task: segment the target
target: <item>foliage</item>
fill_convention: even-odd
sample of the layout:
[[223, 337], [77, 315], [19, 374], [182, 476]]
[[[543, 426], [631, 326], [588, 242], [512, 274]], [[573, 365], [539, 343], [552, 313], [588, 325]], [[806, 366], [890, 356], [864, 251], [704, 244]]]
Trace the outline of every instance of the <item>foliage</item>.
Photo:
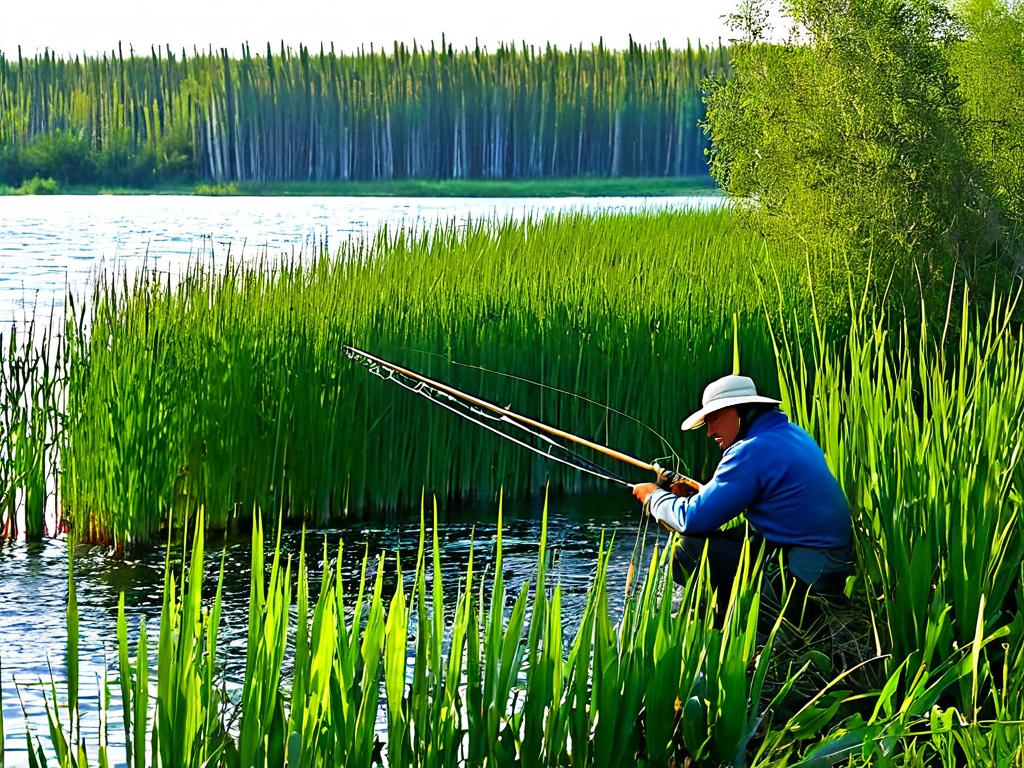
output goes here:
[[[697, 401], [705, 383], [731, 366], [735, 313], [744, 368], [769, 389], [776, 369], [758, 293], [733, 294], [708, 281], [664, 279], [664, 274], [719, 274], [722, 281], [753, 284], [749, 267], [763, 255], [743, 234], [732, 235], [726, 214], [660, 213], [593, 218], [580, 214], [523, 222], [489, 222], [419, 234], [383, 233], [375, 241], [268, 263], [198, 264], [176, 284], [146, 274], [127, 287], [117, 277], [98, 285], [89, 316], [70, 330], [66, 428], [61, 450], [61, 502], [79, 537], [124, 546], [146, 543], [172, 518], [178, 524], [203, 506], [210, 524], [221, 526], [255, 508], [285, 508], [287, 516], [322, 522], [343, 514], [373, 514], [417, 504], [424, 486], [450, 502], [496, 499], [501, 488], [518, 497], [552, 489], [573, 492], [605, 486], [603, 481], [546, 462], [374, 377], [341, 354], [347, 342], [573, 431], [652, 458], [674, 453], [693, 474], [709, 473], [714, 458], [698, 440], [678, 446], [657, 436], [677, 434], [679, 401]], [[504, 372], [599, 400], [639, 421], [561, 393], [452, 362]], [[799, 267], [779, 257], [776, 268], [795, 285]], [[380, 484], [400, 471], [402, 482]]]
[[[429, 547], [423, 525], [411, 583], [398, 572], [393, 594], [384, 594], [384, 573], [393, 567], [388, 557], [364, 558], [358, 586], [344, 585], [339, 556], [332, 565], [325, 540], [320, 584], [311, 586], [304, 548], [293, 568], [275, 545], [269, 563], [264, 560], [262, 525], [253, 524], [249, 626], [237, 728], [228, 727], [233, 710], [216, 674], [223, 560], [215, 594], [204, 600], [201, 592], [204, 555], [202, 519], [198, 518], [187, 571], [167, 568], [154, 668], [144, 622], [140, 627], [132, 661], [123, 595], [119, 604], [116, 635], [128, 766], [141, 766], [381, 765], [385, 756], [389, 765], [518, 765], [527, 759], [538, 765], [625, 766], [637, 763], [657, 765], [688, 758], [707, 764], [740, 763], [769, 705], [761, 693], [777, 626], [758, 635], [761, 571], [756, 554], [747, 550], [733, 586], [731, 608], [720, 617], [703, 567], [690, 576], [674, 611], [668, 554], [655, 547], [641, 583], [614, 617], [607, 598], [609, 549], [602, 541], [582, 620], [574, 634], [563, 636], [560, 586], [548, 577], [545, 522], [535, 573], [514, 596], [506, 593], [500, 506], [493, 574], [479, 573], [471, 554], [454, 606], [444, 604], [438, 548], [437, 509]], [[60, 766], [85, 766], [90, 750], [79, 730], [77, 687], [70, 685], [63, 707], [54, 688], [46, 706], [51, 716], [49, 743]], [[77, 670], [77, 621], [73, 616], [75, 578], [69, 574], [68, 671]], [[295, 655], [290, 685], [283, 681], [282, 661], [287, 653]], [[42, 741], [29, 735], [29, 750], [45, 766]], [[60, 720], [61, 709], [68, 713], [69, 729]], [[386, 712], [386, 743], [380, 718]]]
[[32, 179], [52, 179], [66, 183], [82, 183], [95, 180], [97, 176], [96, 162], [87, 141], [80, 135], [67, 131], [39, 134], [24, 145], [6, 145], [0, 155], [0, 180], [10, 184], [17, 184]]
[[[1020, 734], [1007, 727], [986, 727], [969, 712], [939, 702], [960, 681], [988, 688], [992, 670], [978, 663], [1007, 631], [979, 634], [930, 667], [899, 664], [879, 688], [856, 693], [845, 687], [846, 671], [803, 699], [794, 686], [808, 664], [787, 666], [787, 678], [769, 701], [764, 688], [779, 633], [793, 631], [762, 614], [763, 567], [757, 554], [745, 547], [724, 616], [701, 565], [674, 593], [669, 578], [671, 548], [654, 547], [643, 576], [619, 613], [608, 602], [610, 548], [601, 543], [580, 624], [567, 634], [562, 620], [560, 586], [548, 575], [546, 522], [542, 525], [536, 570], [515, 595], [506, 593], [500, 505], [492, 573], [480, 572], [473, 547], [453, 606], [446, 604], [442, 587], [436, 504], [429, 542], [423, 520], [414, 571], [404, 575], [388, 556], [364, 557], [357, 585], [343, 583], [339, 543], [333, 563], [325, 539], [319, 584], [311, 584], [304, 545], [295, 563], [282, 557], [279, 542], [265, 560], [263, 528], [257, 516], [252, 529], [249, 622], [241, 693], [228, 694], [218, 674], [218, 639], [224, 564], [214, 594], [203, 597], [204, 539], [201, 515], [192, 544], [183, 543], [181, 572], [167, 564], [156, 654], [152, 661], [145, 619], [139, 624], [133, 661], [123, 594], [117, 610], [116, 645], [127, 766], [374, 765], [499, 765], [650, 766], [685, 763], [740, 766], [831, 765], [846, 757], [881, 762], [903, 755], [910, 766], [931, 753], [952, 766], [957, 755], [1020, 754]], [[48, 744], [28, 733], [31, 756], [43, 767], [51, 750], [58, 766], [84, 767], [95, 748], [82, 737], [79, 712], [76, 585], [69, 566], [66, 699], [62, 702], [54, 684], [47, 700]], [[106, 764], [106, 697], [101, 695], [100, 764]], [[385, 592], [384, 573], [395, 568], [393, 592]], [[282, 673], [284, 658], [292, 658], [290, 681]]]
[[[900, 333], [887, 330], [882, 316], [869, 323], [858, 313], [845, 340], [834, 342], [816, 338], [809, 358], [789, 339], [780, 342], [780, 388], [795, 420], [816, 436], [851, 503], [862, 581], [875, 618], [877, 648], [891, 654], [890, 669], [903, 663], [934, 669], [954, 645], [963, 648], [979, 634], [1005, 622], [1015, 603], [1024, 548], [1021, 520], [1024, 504], [1019, 490], [1024, 486], [1024, 337], [1012, 321], [1014, 303], [1006, 302], [985, 316], [970, 312], [965, 296], [960, 327], [949, 345], [922, 330], [915, 345], [905, 327]], [[961, 699], [968, 712], [976, 713], [983, 703], [975, 690], [961, 690]]]
[[[56, 478], [57, 442], [61, 427], [60, 379], [63, 366], [62, 347], [51, 316], [50, 324], [33, 322], [21, 330], [13, 324], [7, 334], [0, 332], [0, 538], [15, 538], [22, 533], [32, 541], [44, 535], [46, 506]], [[23, 521], [26, 530], [19, 531], [19, 520]]]
[[[951, 68], [959, 83], [959, 90], [965, 100], [964, 109], [971, 126], [970, 143], [971, 153], [988, 171], [1000, 202], [1007, 214], [1006, 226], [1013, 227], [1018, 234], [1024, 226], [1024, 5], [996, 0], [966, 0], [954, 6], [968, 33], [951, 50]], [[1017, 272], [1021, 264], [1020, 241], [1018, 237], [1010, 244], [1016, 248]]]
[[231, 196], [240, 194], [239, 188], [237, 182], [219, 182], [217, 183], [197, 183], [194, 188], [194, 194], [201, 196]]
[[[968, 118], [969, 96], [949, 62], [965, 46], [987, 46], [982, 39], [961, 43], [962, 24], [939, 3], [902, 0], [792, 0], [785, 5], [795, 27], [787, 41], [773, 44], [753, 36], [734, 48], [733, 76], [713, 82], [708, 98], [707, 128], [712, 140], [711, 171], [757, 228], [776, 238], [796, 239], [812, 253], [830, 250], [844, 254], [855, 275], [874, 274], [884, 288], [894, 271], [893, 291], [913, 311], [922, 284], [929, 295], [949, 285], [953, 263], [971, 280], [988, 279], [1007, 264], [997, 246], [1004, 233], [1001, 199], [977, 149], [976, 123]], [[987, 82], [998, 76], [986, 62], [975, 75]], [[1011, 112], [1020, 97], [1001, 108]], [[986, 97], [977, 94], [972, 102], [979, 105]], [[765, 30], [754, 23], [753, 35]]]
[[60, 193], [60, 186], [58, 182], [52, 178], [42, 178], [35, 176], [24, 182], [12, 191], [13, 194], [26, 195], [51, 195]]

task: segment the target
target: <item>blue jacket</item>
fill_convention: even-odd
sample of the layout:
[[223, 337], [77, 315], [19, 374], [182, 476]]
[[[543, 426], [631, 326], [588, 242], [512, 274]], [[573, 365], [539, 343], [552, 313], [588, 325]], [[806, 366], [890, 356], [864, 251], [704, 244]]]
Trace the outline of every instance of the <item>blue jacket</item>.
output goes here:
[[823, 453], [811, 436], [780, 411], [773, 411], [762, 415], [751, 424], [748, 433], [726, 450], [711, 480], [697, 493], [687, 498], [660, 489], [649, 495], [650, 513], [682, 534], [701, 536], [708, 534], [745, 511], [747, 519], [767, 541], [775, 545], [820, 548], [842, 548], [851, 544], [851, 522], [848, 502], [828, 467]]

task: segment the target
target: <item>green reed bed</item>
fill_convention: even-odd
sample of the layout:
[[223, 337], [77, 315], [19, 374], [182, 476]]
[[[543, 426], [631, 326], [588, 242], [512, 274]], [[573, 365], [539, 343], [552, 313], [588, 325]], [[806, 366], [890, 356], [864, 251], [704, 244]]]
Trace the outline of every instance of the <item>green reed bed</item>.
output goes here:
[[[113, 760], [110, 743], [123, 744], [128, 766], [385, 765], [542, 765], [546, 766], [709, 765], [828, 765], [849, 756], [882, 763], [897, 754], [934, 751], [942, 760], [907, 760], [904, 765], [955, 764], [964, 752], [946, 740], [971, 743], [1000, 737], [1020, 755], [1021, 739], [976, 722], [977, 713], [940, 703], [962, 680], [992, 684], [991, 671], [977, 661], [1000, 635], [979, 635], [938, 664], [914, 672], [902, 666], [873, 690], [850, 691], [841, 674], [818, 690], [803, 694], [795, 685], [812, 660], [783, 658], [784, 677], [767, 683], [779, 635], [792, 630], [760, 613], [766, 574], [754, 551], [745, 553], [723, 616], [701, 569], [672, 595], [666, 549], [655, 548], [621, 611], [609, 607], [609, 549], [601, 543], [581, 623], [572, 635], [564, 634], [560, 585], [547, 574], [546, 528], [542, 528], [536, 570], [515, 595], [505, 590], [500, 507], [493, 565], [481, 573], [471, 554], [453, 605], [443, 598], [436, 507], [430, 542], [422, 530], [413, 573], [403, 574], [392, 556], [365, 557], [357, 585], [343, 584], [339, 543], [323, 541], [320, 583], [310, 583], [305, 548], [293, 563], [276, 547], [266, 556], [260, 519], [253, 526], [249, 622], [242, 688], [226, 690], [217, 669], [223, 565], [215, 593], [202, 595], [204, 540], [202, 516], [197, 517], [195, 538], [183, 547], [188, 570], [167, 567], [159, 629], [152, 640], [143, 619], [131, 640], [122, 597], [116, 618], [117, 682], [122, 711], [111, 713], [102, 694], [99, 744], [85, 743], [80, 727], [74, 576], [69, 576], [67, 686], [50, 685], [47, 736], [25, 734], [33, 765], [85, 766]], [[110, 714], [120, 714], [123, 731], [111, 739]], [[384, 593], [384, 572], [398, 575], [394, 592]], [[294, 658], [290, 680], [281, 673], [285, 657]]]
[[[519, 765], [627, 765], [640, 754], [645, 764], [659, 765], [688, 756], [718, 763], [743, 755], [769, 707], [762, 694], [774, 627], [764, 648], [756, 640], [761, 570], [750, 557], [734, 586], [732, 608], [715, 623], [712, 614], [713, 596], [702, 573], [687, 583], [680, 610], [673, 612], [664, 551], [654, 547], [646, 573], [620, 615], [613, 615], [608, 604], [608, 552], [602, 543], [581, 624], [573, 637], [563, 637], [560, 588], [547, 576], [545, 536], [539, 543], [537, 573], [514, 595], [505, 593], [500, 510], [492, 571], [478, 573], [471, 555], [454, 605], [444, 604], [435, 508], [432, 544], [421, 534], [414, 574], [399, 575], [394, 594], [383, 594], [383, 573], [398, 567], [389, 555], [364, 560], [358, 585], [343, 585], [336, 543], [324, 541], [321, 583], [310, 585], [304, 551], [295, 563], [283, 560], [277, 548], [264, 560], [262, 525], [253, 525], [249, 627], [243, 688], [230, 699], [218, 680], [216, 665], [221, 592], [202, 597], [203, 539], [201, 516], [185, 559], [192, 565], [179, 573], [168, 566], [156, 648], [156, 668], [150, 670], [150, 641], [144, 620], [131, 644], [122, 599], [117, 616], [118, 677], [123, 706], [124, 741], [128, 766], [381, 765]], [[103, 763], [109, 755], [77, 737], [77, 646], [69, 641], [67, 696], [53, 692], [48, 702], [50, 749], [61, 767]], [[35, 764], [47, 765], [42, 742], [29, 734], [28, 743]], [[284, 655], [294, 654], [294, 672], [287, 685], [281, 678]], [[69, 607], [69, 640], [78, 630]]]
[[859, 572], [854, 594], [862, 596], [871, 614], [870, 647], [886, 657], [886, 670], [930, 670], [945, 662], [953, 648], [964, 648], [986, 636], [1002, 640], [976, 653], [971, 675], [961, 678], [957, 692], [946, 699], [962, 708], [957, 725], [983, 720], [1009, 722], [1007, 727], [946, 741], [947, 754], [999, 754], [997, 762], [1024, 757], [1021, 697], [1024, 644], [1021, 559], [1024, 554], [1024, 468], [1021, 463], [1024, 440], [1024, 337], [1015, 319], [1016, 302], [995, 303], [986, 315], [969, 309], [966, 295], [957, 324], [933, 332], [925, 325], [911, 334], [905, 327], [888, 329], [885, 316], [871, 320], [856, 312], [847, 338], [838, 343], [824, 339], [812, 326], [812, 351], [805, 356], [791, 337], [778, 337], [780, 385], [791, 415], [817, 437], [850, 500], [854, 516]]
[[[203, 507], [208, 521], [219, 526], [254, 509], [285, 507], [287, 516], [322, 523], [337, 515], [414, 508], [424, 487], [449, 500], [495, 500], [501, 488], [513, 496], [541, 492], [549, 480], [557, 491], [608, 487], [606, 482], [555, 466], [373, 376], [343, 356], [341, 345], [351, 343], [531, 415], [650, 459], [678, 451], [681, 466], [700, 476], [711, 471], [713, 458], [701, 439], [679, 439], [679, 414], [698, 400], [706, 380], [732, 369], [735, 341], [744, 368], [770, 391], [776, 374], [770, 336], [758, 293], [731, 288], [753, 283], [751, 263], [769, 256], [756, 242], [736, 233], [723, 214], [654, 213], [593, 218], [579, 214], [523, 223], [501, 222], [442, 228], [431, 235], [384, 233], [374, 241], [277, 263], [198, 265], [176, 284], [144, 276], [133, 284], [102, 283], [92, 301], [92, 318], [70, 334], [67, 421], [61, 457], [62, 510], [80, 537], [122, 546], [149, 541], [172, 515], [176, 523]], [[642, 425], [600, 407], [512, 379], [453, 364], [452, 360], [506, 372], [584, 395], [623, 411], [668, 437], [664, 442]], [[798, 270], [781, 260], [777, 267], [793, 285], [799, 281]], [[786, 299], [792, 310], [803, 314], [799, 299]]]
[[[794, 419], [816, 435], [852, 503], [859, 574], [849, 583], [850, 604], [831, 610], [823, 623], [799, 633], [787, 623], [758, 625], [759, 606], [772, 600], [757, 561], [746, 563], [725, 616], [714, 616], [714, 601], [701, 574], [683, 589], [681, 607], [673, 612], [667, 588], [664, 550], [650, 557], [621, 616], [609, 609], [608, 550], [601, 548], [580, 629], [564, 635], [559, 587], [549, 579], [542, 540], [536, 575], [518, 595], [506, 594], [500, 557], [488, 574], [468, 565], [457, 602], [444, 607], [436, 542], [420, 546], [415, 569], [384, 593], [384, 573], [395, 573], [390, 557], [368, 565], [354, 591], [327, 554], [319, 587], [310, 584], [304, 557], [286, 563], [276, 548], [267, 572], [258, 517], [254, 521], [252, 587], [244, 685], [228, 704], [216, 670], [218, 598], [201, 595], [202, 532], [213, 496], [195, 505], [191, 574], [167, 573], [155, 669], [137, 659], [147, 659], [150, 640], [143, 629], [131, 648], [123, 612], [118, 626], [118, 675], [135, 765], [659, 765], [694, 757], [699, 765], [1012, 765], [1024, 758], [1024, 584], [1021, 566], [1024, 339], [1007, 302], [981, 315], [965, 301], [956, 323], [935, 331], [886, 326], [886, 318], [855, 307], [845, 336], [829, 336], [809, 310], [803, 322], [773, 296], [769, 312], [751, 307], [749, 316], [736, 313], [743, 368], [766, 363]], [[458, 309], [484, 305], [492, 323], [516, 308], [508, 296], [522, 296], [520, 327], [506, 320], [495, 340], [528, 326], [536, 333], [554, 318], [605, 323], [594, 334], [630, 319], [626, 307], [659, 307], [663, 324], [684, 322], [723, 342], [714, 364], [730, 365], [732, 321], [700, 326], [698, 317], [669, 311], [688, 303], [631, 301], [593, 277], [586, 284], [599, 298], [588, 303], [571, 258], [558, 250], [557, 266], [537, 260], [532, 291], [511, 292], [523, 243], [554, 246], [561, 227], [590, 264], [614, 273], [617, 259], [601, 260], [578, 235], [588, 219], [564, 219], [447, 236], [446, 252], [463, 243], [461, 261], [401, 271], [408, 292], [430, 275], [446, 311], [426, 311], [388, 279], [384, 264], [370, 245], [348, 260], [273, 271], [229, 269], [219, 277], [197, 270], [183, 287], [153, 286], [124, 302], [102, 291], [91, 332], [72, 359], [69, 404], [89, 390], [75, 388], [75, 369], [95, 376], [110, 366], [113, 393], [144, 380], [161, 398], [128, 400], [141, 413], [107, 407], [108, 419], [124, 416], [118, 449], [162, 450], [190, 428], [163, 399], [184, 391], [205, 424], [234, 424], [234, 435], [251, 407], [269, 425], [245, 457], [277, 456], [273, 481], [289, 483], [285, 497], [293, 514], [301, 497], [290, 476], [307, 478], [317, 472], [317, 451], [306, 450], [300, 463], [290, 458], [291, 433], [316, 422], [299, 397], [316, 393], [320, 422], [333, 409], [360, 417], [370, 436], [357, 451], [381, 495], [414, 483], [392, 482], [417, 465], [403, 460], [374, 468], [375, 396], [398, 418], [380, 445], [396, 440], [410, 455], [436, 434], [450, 446], [446, 460], [436, 454], [421, 455], [453, 485], [460, 460], [474, 473], [471, 490], [496, 466], [495, 484], [540, 470], [499, 453], [482, 460], [483, 440], [468, 448], [446, 418], [360, 371], [344, 384], [342, 367], [323, 367], [356, 394], [331, 400], [330, 389], [308, 381], [298, 386], [269, 365], [290, 365], [294, 374], [306, 358], [288, 350], [333, 349], [333, 342], [303, 340], [313, 309], [324, 302], [332, 318], [358, 318], [351, 275], [376, 275], [386, 305], [367, 303], [358, 344], [389, 339], [395, 349], [419, 349], [428, 328], [460, 331]], [[641, 356], [621, 358], [620, 381], [603, 370], [609, 399], [644, 398], [641, 371], [669, 391], [650, 363], [683, 359], [695, 384], [687, 403], [713, 372], [696, 366], [696, 350], [678, 356], [680, 333], [663, 340], [649, 318]], [[563, 352], [573, 366], [560, 368], [553, 348], [570, 334], [549, 331], [518, 360], [577, 388], [591, 369], [582, 362], [641, 342], [593, 344], [593, 355]], [[65, 755], [61, 765], [84, 764], [67, 723], [76, 719], [54, 693], [49, 748]], [[217, 486], [206, 456], [231, 457], [214, 439], [195, 462], [208, 487], [175, 474], [172, 490], [186, 498], [239, 484]], [[202, 397], [267, 385], [270, 394], [213, 418]], [[202, 353], [223, 355], [204, 368], [202, 396], [166, 377], [188, 371]], [[677, 296], [674, 286], [633, 268], [619, 278], [658, 297]], [[581, 410], [524, 387], [528, 402], [548, 418]], [[508, 251], [486, 251], [492, 281], [472, 272], [472, 244], [501, 243]], [[403, 267], [423, 266], [433, 246], [400, 241]], [[571, 313], [551, 310], [559, 285], [570, 284], [577, 301]], [[89, 412], [80, 404], [69, 407], [68, 451]], [[775, 347], [762, 359], [743, 333], [762, 328]], [[119, 489], [150, 492], [145, 479], [157, 462], [134, 471]], [[237, 359], [252, 367], [252, 379], [236, 386], [230, 376]], [[259, 320], [272, 334], [229, 321], [234, 310]], [[287, 311], [275, 309], [275, 287], [289, 285]], [[224, 350], [257, 350], [263, 360], [231, 357]], [[636, 218], [613, 219], [636, 241]], [[425, 356], [423, 367], [450, 370], [447, 361]], [[256, 501], [284, 493], [286, 485], [263, 488]], [[282, 677], [282, 658], [294, 657], [294, 678]], [[205, 329], [193, 349], [183, 329]], [[473, 325], [473, 339], [490, 338], [484, 322]], [[675, 217], [648, 217], [670, 231]], [[493, 380], [476, 370], [464, 372], [469, 381]], [[121, 520], [126, 532], [142, 530], [138, 520]], [[69, 645], [69, 681], [74, 679], [73, 643]], [[505, 380], [501, 396], [521, 391]], [[670, 402], [658, 413], [678, 419]]]

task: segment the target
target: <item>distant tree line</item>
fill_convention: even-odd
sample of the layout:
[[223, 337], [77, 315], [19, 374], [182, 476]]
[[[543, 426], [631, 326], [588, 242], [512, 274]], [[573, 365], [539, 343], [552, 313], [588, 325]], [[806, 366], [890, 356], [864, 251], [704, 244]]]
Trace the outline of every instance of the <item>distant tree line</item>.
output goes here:
[[690, 176], [707, 174], [702, 84], [707, 77], [728, 72], [728, 48], [629, 45], [628, 50], [510, 47], [458, 51], [443, 42], [439, 47], [395, 46], [390, 52], [364, 51], [351, 55], [302, 47], [253, 54], [247, 45], [236, 59], [227, 50], [191, 53], [153, 50], [146, 57], [121, 51], [99, 57], [63, 58], [48, 52], [29, 58], [0, 56], [0, 182], [11, 184], [38, 176], [70, 183], [116, 183], [142, 186], [161, 181], [205, 180], [250, 182], [407, 179], [500, 179], [590, 176]]

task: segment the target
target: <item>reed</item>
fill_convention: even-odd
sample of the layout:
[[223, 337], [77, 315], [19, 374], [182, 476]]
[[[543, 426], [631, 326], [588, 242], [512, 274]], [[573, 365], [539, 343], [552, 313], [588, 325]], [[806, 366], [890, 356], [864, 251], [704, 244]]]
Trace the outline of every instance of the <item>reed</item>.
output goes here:
[[62, 422], [61, 389], [63, 344], [54, 331], [53, 315], [48, 322], [34, 319], [22, 325], [12, 325], [7, 336], [0, 332], [0, 538], [16, 538], [22, 534], [30, 540], [39, 540], [45, 533], [47, 504], [53, 493], [57, 470], [57, 448]]
[[[215, 593], [202, 599], [204, 521], [197, 517], [192, 544], [184, 543], [181, 572], [167, 567], [156, 657], [151, 664], [144, 621], [132, 663], [122, 596], [117, 615], [118, 662], [128, 766], [375, 765], [493, 765], [596, 766], [661, 765], [688, 760], [700, 765], [821, 765], [856, 756], [874, 760], [933, 752], [950, 766], [966, 747], [976, 752], [989, 742], [1009, 755], [1020, 754], [1020, 739], [1002, 727], [986, 727], [969, 712], [938, 703], [959, 681], [976, 679], [983, 687], [995, 682], [992, 671], [977, 661], [1008, 632], [981, 633], [942, 661], [915, 671], [905, 660], [878, 689], [855, 693], [843, 687], [845, 671], [819, 691], [802, 694], [793, 686], [808, 664], [793, 663], [770, 701], [763, 690], [784, 620], [763, 623], [761, 597], [765, 576], [758, 552], [745, 551], [723, 616], [702, 567], [690, 575], [673, 602], [667, 549], [655, 547], [621, 613], [609, 610], [609, 548], [601, 542], [581, 624], [572, 636], [563, 634], [560, 587], [547, 572], [546, 507], [535, 571], [515, 595], [506, 592], [500, 508], [491, 568], [481, 574], [471, 552], [454, 605], [446, 605], [442, 592], [436, 503], [429, 537], [423, 524], [413, 573], [404, 574], [388, 555], [365, 556], [357, 586], [344, 585], [339, 556], [332, 563], [329, 542], [323, 541], [322, 577], [312, 596], [304, 546], [295, 564], [283, 558], [278, 544], [267, 561], [259, 516], [253, 527], [249, 627], [241, 692], [230, 695], [220, 682], [217, 662], [223, 564]], [[38, 766], [53, 752], [59, 766], [87, 766], [98, 747], [76, 737], [74, 577], [69, 571], [68, 696], [61, 707], [55, 685], [51, 690], [49, 744], [30, 735], [29, 747]], [[384, 571], [395, 574], [393, 593], [385, 594]], [[294, 659], [290, 682], [281, 673], [285, 657]], [[157, 679], [152, 700], [148, 680]]]
[[[563, 632], [560, 590], [548, 575], [543, 533], [534, 578], [515, 594], [507, 594], [499, 533], [492, 568], [482, 574], [471, 557], [454, 605], [446, 605], [441, 587], [435, 507], [431, 546], [422, 534], [413, 573], [396, 575], [394, 591], [386, 595], [383, 574], [396, 572], [385, 555], [365, 560], [357, 587], [346, 587], [325, 543], [320, 587], [311, 591], [304, 550], [293, 567], [275, 546], [268, 571], [259, 516], [254, 519], [247, 656], [237, 731], [228, 727], [215, 665], [219, 599], [201, 605], [202, 533], [207, 521], [197, 512], [190, 571], [180, 579], [168, 568], [159, 636], [155, 700], [149, 700], [148, 645], [143, 627], [132, 666], [122, 606], [118, 622], [120, 682], [136, 766], [151, 743], [155, 765], [371, 764], [384, 757], [392, 764], [516, 764], [527, 755], [544, 765], [653, 765], [688, 758], [709, 764], [804, 765], [890, 761], [901, 754], [905, 765], [955, 765], [991, 754], [1011, 763], [1023, 756], [1024, 620], [1020, 558], [1020, 420], [1024, 416], [1022, 340], [1009, 301], [980, 316], [965, 302], [959, 322], [937, 338], [928, 329], [885, 331], [884, 319], [854, 305], [848, 337], [832, 338], [817, 324], [799, 326], [771, 318], [779, 387], [794, 418], [815, 434], [852, 501], [859, 568], [850, 595], [871, 613], [867, 679], [845, 669], [816, 689], [796, 685], [816, 657], [784, 659], [767, 695], [764, 686], [777, 655], [775, 639], [792, 628], [777, 622], [764, 636], [758, 633], [763, 578], [758, 558], [745, 557], [725, 614], [717, 615], [702, 571], [685, 584], [679, 610], [672, 610], [665, 551], [655, 551], [620, 615], [610, 615], [608, 550], [601, 545], [580, 628], [570, 637]], [[54, 688], [49, 738], [63, 765], [81, 764], [88, 747], [74, 737], [74, 642], [69, 642], [67, 717], [61, 717]], [[290, 685], [281, 673], [285, 657], [296, 659]], [[74, 585], [69, 590], [69, 640], [74, 631]]]
[[[264, 561], [262, 525], [253, 526], [250, 624], [237, 732], [228, 727], [229, 708], [215, 676], [221, 588], [202, 604], [203, 522], [197, 518], [187, 571], [166, 573], [155, 670], [149, 670], [145, 625], [140, 630], [135, 663], [130, 662], [123, 599], [117, 617], [118, 655], [129, 766], [376, 765], [384, 754], [389, 765], [518, 764], [529, 755], [544, 765], [625, 765], [639, 756], [654, 765], [684, 756], [719, 761], [742, 754], [766, 706], [759, 687], [772, 647], [756, 643], [760, 568], [752, 556], [733, 586], [733, 608], [715, 623], [715, 603], [702, 570], [687, 582], [682, 609], [674, 612], [665, 551], [653, 550], [646, 573], [619, 623], [607, 604], [608, 550], [602, 543], [583, 621], [573, 638], [562, 637], [559, 587], [547, 576], [545, 538], [540, 542], [536, 575], [514, 596], [506, 594], [502, 567], [501, 510], [492, 573], [478, 574], [470, 557], [453, 612], [441, 595], [436, 506], [431, 541], [422, 526], [415, 573], [399, 576], [390, 599], [383, 593], [383, 573], [393, 568], [386, 556], [365, 559], [354, 599], [324, 541], [323, 573], [315, 599], [310, 596], [304, 549], [293, 571], [276, 546], [269, 564]], [[60, 766], [86, 765], [89, 749], [55, 716], [50, 735]], [[293, 652], [295, 661], [290, 686], [282, 681], [282, 659]], [[155, 701], [147, 702], [147, 676], [157, 678]], [[69, 697], [66, 710], [74, 723], [78, 705]], [[69, 650], [76, 631], [69, 608]], [[41, 740], [34, 739], [34, 755], [44, 755]], [[752, 680], [744, 674], [751, 665], [759, 672]]]
[[[678, 453], [678, 463], [696, 477], [709, 473], [714, 460], [700, 439], [678, 439], [679, 412], [698, 400], [706, 380], [732, 369], [735, 340], [744, 369], [770, 390], [776, 370], [766, 321], [757, 292], [737, 292], [730, 286], [753, 283], [751, 264], [773, 256], [733, 229], [723, 214], [654, 213], [592, 218], [579, 213], [540, 221], [479, 223], [458, 232], [452, 225], [429, 234], [383, 233], [372, 243], [344, 245], [337, 253], [262, 263], [198, 264], [175, 285], [152, 276], [98, 285], [91, 318], [70, 334], [67, 421], [61, 455], [61, 506], [79, 537], [124, 546], [150, 541], [172, 513], [176, 525], [203, 507], [208, 523], [221, 526], [255, 508], [285, 508], [288, 517], [322, 523], [340, 514], [372, 514], [416, 507], [423, 487], [451, 502], [496, 500], [502, 486], [510, 495], [539, 494], [546, 485], [569, 492], [605, 486], [602, 481], [551, 465], [368, 374], [343, 356], [341, 346], [350, 342], [518, 410], [645, 457]], [[452, 360], [502, 371], [596, 399], [639, 420], [516, 380], [453, 364]], [[778, 258], [777, 267], [796, 286], [799, 272], [791, 258]], [[795, 312], [809, 312], [795, 291], [787, 301]]]
[[246, 44], [235, 59], [226, 50], [188, 53], [152, 48], [148, 56], [118, 49], [100, 57], [66, 59], [47, 52], [31, 58], [0, 56], [0, 170], [9, 184], [37, 175], [74, 183], [107, 182], [146, 186], [160, 179], [199, 178], [218, 182], [567, 177], [584, 176], [706, 176], [706, 137], [697, 122], [703, 115], [702, 79], [728, 70], [728, 49], [697, 45], [681, 50], [632, 44], [625, 50], [504, 46], [492, 52], [477, 48], [458, 51], [443, 41], [428, 48], [396, 44], [391, 51], [361, 50], [354, 54], [284, 48], [253, 53]]
[[[1020, 563], [1024, 550], [1021, 526], [1024, 436], [1024, 346], [1019, 325], [1013, 321], [1016, 301], [996, 302], [986, 315], [970, 310], [966, 295], [959, 323], [935, 338], [924, 325], [914, 336], [905, 328], [887, 331], [884, 316], [870, 320], [865, 312], [856, 312], [849, 336], [838, 343], [815, 337], [812, 354], [805, 358], [791, 339], [779, 339], [780, 385], [794, 418], [816, 435], [852, 504], [862, 591], [874, 615], [874, 642], [877, 652], [890, 654], [888, 667], [935, 668], [954, 647], [963, 648], [995, 628], [1020, 638]], [[971, 677], [962, 681], [957, 698], [970, 719], [984, 710], [1020, 718], [1019, 698], [1004, 687], [1020, 673], [1001, 670], [1001, 684], [986, 692], [977, 681], [1021, 653], [1018, 638], [1007, 656], [980, 654]]]

